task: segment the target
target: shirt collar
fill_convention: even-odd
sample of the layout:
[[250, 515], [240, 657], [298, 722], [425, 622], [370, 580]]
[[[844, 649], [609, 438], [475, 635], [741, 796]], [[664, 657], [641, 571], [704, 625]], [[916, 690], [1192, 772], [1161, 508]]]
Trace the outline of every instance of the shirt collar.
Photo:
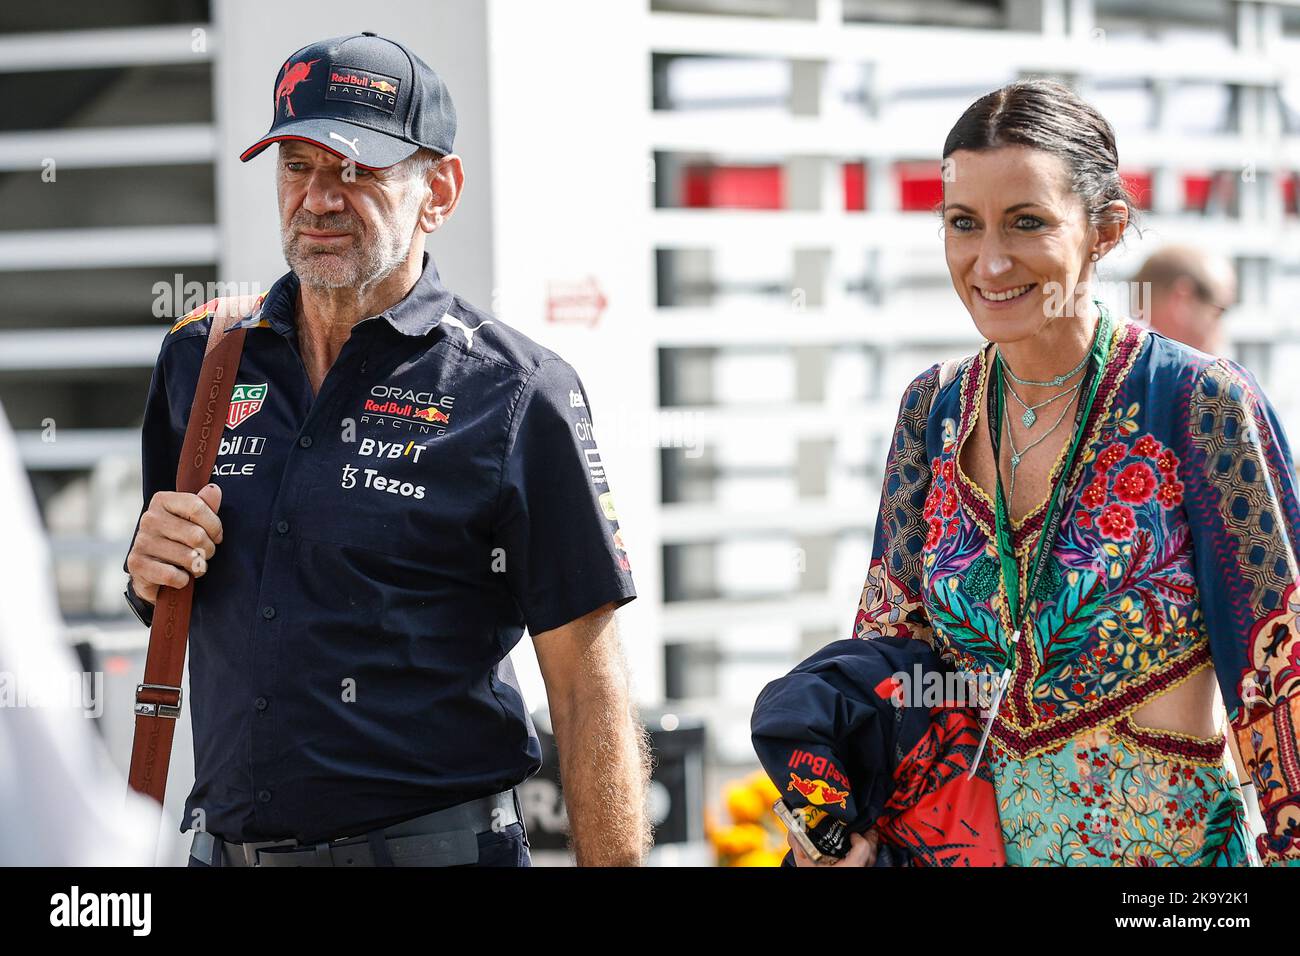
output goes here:
[[[422, 260], [422, 272], [414, 285], [402, 299], [380, 315], [397, 331], [408, 336], [422, 336], [438, 326], [452, 302], [453, 294], [442, 285], [436, 266], [426, 251]], [[293, 335], [296, 331], [295, 309], [299, 290], [299, 278], [292, 271], [279, 278], [268, 292], [260, 308], [233, 327], [247, 328], [268, 326], [282, 335]]]

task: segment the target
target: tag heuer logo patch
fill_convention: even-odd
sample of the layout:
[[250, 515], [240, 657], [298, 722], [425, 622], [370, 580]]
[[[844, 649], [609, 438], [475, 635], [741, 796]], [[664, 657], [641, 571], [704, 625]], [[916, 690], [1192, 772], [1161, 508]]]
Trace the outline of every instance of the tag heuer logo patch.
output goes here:
[[226, 422], [228, 428], [234, 429], [262, 408], [268, 388], [268, 383], [256, 384], [237, 384], [233, 386], [230, 404]]

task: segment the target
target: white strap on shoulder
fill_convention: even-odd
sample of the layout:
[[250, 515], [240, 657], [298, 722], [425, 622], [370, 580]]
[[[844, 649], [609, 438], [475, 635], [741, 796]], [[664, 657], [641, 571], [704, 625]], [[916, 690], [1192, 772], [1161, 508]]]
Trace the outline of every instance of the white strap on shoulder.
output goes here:
[[932, 411], [934, 402], [939, 392], [954, 380], [963, 364], [968, 361], [970, 357], [959, 359], [950, 359], [943, 362], [940, 368], [938, 383], [931, 397], [930, 410]]

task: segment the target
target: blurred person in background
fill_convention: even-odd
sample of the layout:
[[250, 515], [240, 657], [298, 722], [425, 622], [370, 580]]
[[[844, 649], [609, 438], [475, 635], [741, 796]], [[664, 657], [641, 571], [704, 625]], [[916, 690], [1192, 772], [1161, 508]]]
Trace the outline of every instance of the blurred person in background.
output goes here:
[[[988, 738], [980, 760], [990, 761], [1008, 865], [1249, 865], [1256, 853], [1265, 864], [1300, 866], [1300, 778], [1277, 757], [1300, 747], [1300, 574], [1295, 551], [1300, 515], [1289, 444], [1270, 403], [1249, 372], [1115, 316], [1090, 292], [1098, 262], [1121, 240], [1134, 205], [1121, 179], [1114, 129], [1094, 108], [1061, 83], [1033, 80], [1013, 83], [974, 102], [944, 141], [943, 237], [950, 280], [986, 343], [975, 355], [923, 371], [906, 389], [887, 458], [872, 555], [855, 623], [854, 637], [901, 636], [925, 641], [973, 684]], [[1261, 805], [1266, 830], [1252, 842], [1242, 796], [1212, 711], [1216, 680]], [[860, 844], [854, 863], [871, 863], [875, 855]]]
[[158, 817], [155, 802], [127, 791], [126, 780], [113, 765], [88, 715], [104, 705], [88, 699], [103, 682], [85, 684], [75, 656], [62, 638], [62, 625], [54, 595], [52, 567], [35, 503], [2, 407], [0, 407], [0, 526], [7, 532], [0, 553], [0, 866], [151, 865]]
[[1222, 319], [1224, 312], [1234, 304], [1236, 297], [1236, 275], [1232, 264], [1226, 257], [1187, 245], [1170, 245], [1150, 254], [1132, 280], [1142, 290], [1149, 282], [1149, 294], [1142, 297], [1145, 307], [1142, 315], [1135, 317], [1146, 321], [1152, 330], [1212, 355], [1222, 355], [1226, 344]]

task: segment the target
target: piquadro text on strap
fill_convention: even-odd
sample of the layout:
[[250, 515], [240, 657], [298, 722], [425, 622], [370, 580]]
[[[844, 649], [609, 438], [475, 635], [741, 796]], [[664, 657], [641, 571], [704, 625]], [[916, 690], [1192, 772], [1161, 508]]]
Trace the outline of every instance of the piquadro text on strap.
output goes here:
[[[130, 789], [163, 803], [175, 727], [181, 712], [181, 687], [195, 582], [192, 577], [184, 588], [160, 587], [153, 615], [143, 680], [136, 689], [134, 710], [136, 721], [128, 782]], [[260, 306], [263, 296], [242, 296], [211, 300], [202, 307], [212, 314], [206, 347], [177, 468], [176, 491], [196, 493], [209, 481], [225, 426], [233, 386], [243, 349], [245, 329], [232, 326]]]

